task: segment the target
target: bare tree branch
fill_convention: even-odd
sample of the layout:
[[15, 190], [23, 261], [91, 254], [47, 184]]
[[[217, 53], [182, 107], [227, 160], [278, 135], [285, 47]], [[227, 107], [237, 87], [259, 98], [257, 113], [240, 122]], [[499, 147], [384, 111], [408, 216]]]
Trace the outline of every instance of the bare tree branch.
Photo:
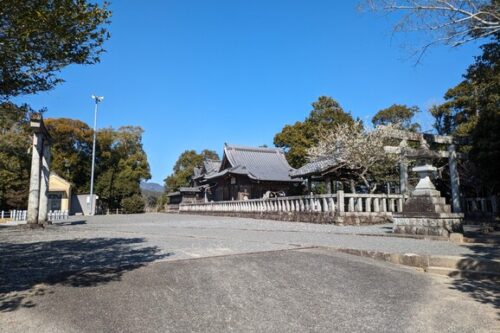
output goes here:
[[413, 54], [420, 60], [429, 47], [440, 44], [448, 45], [452, 47], [457, 47], [474, 40], [500, 35], [500, 1], [496, 0], [365, 0], [369, 10], [391, 13], [405, 13], [395, 25], [393, 30], [395, 33], [424, 32], [428, 34], [428, 41], [422, 45], [416, 45], [418, 51]]

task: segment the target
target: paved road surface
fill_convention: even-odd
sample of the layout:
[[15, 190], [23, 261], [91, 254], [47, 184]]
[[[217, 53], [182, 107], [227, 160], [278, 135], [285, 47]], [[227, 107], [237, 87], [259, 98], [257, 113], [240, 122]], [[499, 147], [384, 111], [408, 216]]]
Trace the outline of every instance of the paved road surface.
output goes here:
[[21, 231], [10, 228], [0, 228], [0, 332], [218, 332], [222, 331], [249, 332], [368, 332], [494, 332], [500, 330], [498, 294], [493, 294], [491, 288], [471, 288], [472, 284], [434, 276], [389, 264], [351, 256], [324, 249], [296, 249], [311, 245], [345, 246], [363, 248], [381, 247], [397, 251], [431, 253], [442, 251], [449, 253], [474, 253], [474, 249], [449, 243], [397, 238], [354, 236], [354, 232], [386, 232], [384, 227], [340, 227], [237, 219], [152, 214], [132, 216], [95, 217], [86, 221], [73, 220], [44, 231]]

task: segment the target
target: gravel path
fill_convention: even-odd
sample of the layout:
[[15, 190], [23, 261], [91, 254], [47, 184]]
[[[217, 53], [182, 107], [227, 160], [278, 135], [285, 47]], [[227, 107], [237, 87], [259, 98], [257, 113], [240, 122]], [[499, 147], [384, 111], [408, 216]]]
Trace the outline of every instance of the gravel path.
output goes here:
[[[468, 256], [487, 253], [494, 256], [498, 255], [498, 249], [492, 246], [469, 245], [457, 244], [444, 241], [437, 241], [390, 237], [382, 237], [391, 233], [391, 225], [361, 226], [340, 226], [285, 222], [238, 218], [169, 214], [144, 214], [142, 215], [121, 215], [86, 217], [72, 217], [69, 221], [58, 223], [46, 230], [27, 231], [11, 227], [0, 227], [0, 243], [9, 244], [59, 241], [64, 240], [101, 238], [141, 239], [133, 245], [137, 247], [152, 246], [158, 249], [163, 254], [168, 254], [165, 260], [205, 257], [209, 256], [296, 248], [300, 247], [321, 246], [337, 248], [351, 248], [396, 253], [412, 253], [436, 255], [461, 255]], [[361, 236], [356, 234], [370, 234], [373, 236]]]

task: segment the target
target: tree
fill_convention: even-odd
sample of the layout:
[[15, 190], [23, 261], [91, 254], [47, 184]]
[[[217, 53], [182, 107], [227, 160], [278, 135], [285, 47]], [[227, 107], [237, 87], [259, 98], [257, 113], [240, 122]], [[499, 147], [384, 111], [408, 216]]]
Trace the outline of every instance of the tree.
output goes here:
[[409, 32], [422, 31], [428, 34], [428, 40], [418, 48], [417, 54], [421, 56], [430, 46], [441, 44], [457, 47], [473, 40], [494, 36], [500, 33], [500, 2], [496, 0], [367, 0], [368, 6], [371, 10], [384, 11], [391, 13], [398, 12], [402, 13], [400, 21], [394, 27], [394, 32]]
[[395, 154], [389, 154], [384, 150], [384, 146], [387, 139], [391, 137], [391, 133], [394, 129], [394, 125], [384, 126], [380, 126], [370, 131], [364, 129], [362, 123], [358, 121], [354, 124], [344, 123], [336, 125], [334, 128], [327, 132], [322, 132], [317, 145], [308, 149], [308, 160], [313, 161], [328, 159], [334, 159], [336, 162], [336, 167], [331, 171], [340, 170], [348, 170], [350, 174], [360, 179], [372, 194], [377, 188], [378, 179], [382, 176], [391, 173], [398, 159]]
[[0, 210], [17, 209], [25, 209], [28, 196], [29, 183], [31, 138], [29, 126], [30, 115], [34, 112], [29, 106], [25, 105], [19, 106], [8, 102], [0, 104]]
[[126, 197], [121, 200], [121, 205], [125, 214], [130, 214], [143, 213], [145, 208], [145, 204], [144, 200], [142, 196], [138, 194], [133, 194], [132, 196]]
[[193, 174], [193, 169], [196, 167], [201, 167], [205, 159], [210, 159], [219, 160], [220, 158], [215, 151], [205, 149], [199, 154], [194, 150], [187, 150], [182, 153], [179, 157], [175, 164], [173, 169], [173, 173], [165, 179], [165, 186], [167, 191], [175, 191], [184, 186], [189, 186], [191, 182], [191, 178]]
[[[124, 198], [140, 193], [140, 182], [151, 177], [146, 154], [142, 146], [142, 137], [143, 131], [140, 127], [126, 126], [117, 130], [110, 128], [102, 129], [97, 132], [96, 151], [96, 173], [95, 188], [105, 208], [115, 209], [121, 207], [121, 203]], [[53, 140], [52, 151], [52, 170], [64, 177], [72, 183], [75, 193], [88, 193], [90, 186], [93, 130], [85, 123], [78, 120], [63, 118], [47, 119], [46, 124]]]
[[441, 134], [461, 136], [470, 136], [472, 143], [464, 149], [470, 152], [471, 159], [476, 165], [479, 172], [478, 179], [482, 179], [483, 186], [488, 194], [497, 193], [500, 189], [500, 180], [498, 180], [497, 173], [500, 168], [500, 74], [499, 70], [500, 58], [500, 46], [498, 41], [482, 45], [483, 52], [468, 69], [462, 82], [447, 91], [445, 95], [445, 103], [430, 108], [431, 113], [435, 119], [435, 128]]
[[76, 193], [88, 193], [90, 186], [90, 177], [92, 149], [92, 142], [93, 130], [85, 123], [79, 120], [64, 118], [49, 118], [45, 120], [46, 126], [52, 138], [52, 147], [51, 170], [55, 172], [73, 184], [73, 191]]
[[324, 96], [320, 96], [316, 102], [312, 103], [313, 109], [305, 120], [301, 122], [297, 122], [293, 125], [285, 125], [281, 132], [276, 134], [274, 138], [274, 145], [285, 149], [287, 159], [291, 166], [297, 168], [303, 166], [307, 161], [307, 149], [318, 143], [320, 133], [331, 130], [339, 124], [347, 123], [353, 125], [354, 121], [351, 115], [343, 110], [339, 103], [330, 97]]
[[142, 142], [143, 129], [139, 127], [129, 126], [119, 127], [119, 130], [107, 129], [103, 130], [98, 133], [98, 139], [99, 147], [96, 162], [96, 191], [99, 195], [106, 208], [114, 209], [121, 207], [122, 199], [135, 195], [140, 195], [140, 182], [151, 178], [149, 164], [147, 160], [147, 156], [143, 149]]
[[391, 124], [400, 126], [402, 129], [412, 131], [419, 131], [421, 126], [417, 123], [412, 123], [412, 120], [416, 113], [421, 112], [417, 106], [413, 106], [409, 107], [405, 105], [398, 104], [394, 104], [389, 107], [385, 109], [378, 111], [372, 119], [372, 122], [375, 127], [381, 125], [387, 125]]
[[71, 64], [97, 64], [103, 51], [102, 44], [109, 38], [109, 34], [103, 26], [109, 22], [111, 13], [106, 2], [101, 6], [82, 0], [1, 0], [0, 8], [0, 100], [23, 94], [29, 94], [49, 90], [64, 80], [56, 75], [63, 68]]

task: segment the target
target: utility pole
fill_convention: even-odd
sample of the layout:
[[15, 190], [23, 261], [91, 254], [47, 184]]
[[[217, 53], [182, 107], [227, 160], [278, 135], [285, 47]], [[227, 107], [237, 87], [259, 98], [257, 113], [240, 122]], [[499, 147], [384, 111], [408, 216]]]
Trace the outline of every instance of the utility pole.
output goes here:
[[94, 216], [95, 210], [93, 196], [94, 181], [95, 159], [96, 137], [97, 126], [97, 122], [98, 104], [105, 98], [101, 96], [91, 95], [92, 99], [95, 101], [94, 118], [93, 140], [92, 155], [91, 177], [90, 190], [90, 207], [89, 214]]

